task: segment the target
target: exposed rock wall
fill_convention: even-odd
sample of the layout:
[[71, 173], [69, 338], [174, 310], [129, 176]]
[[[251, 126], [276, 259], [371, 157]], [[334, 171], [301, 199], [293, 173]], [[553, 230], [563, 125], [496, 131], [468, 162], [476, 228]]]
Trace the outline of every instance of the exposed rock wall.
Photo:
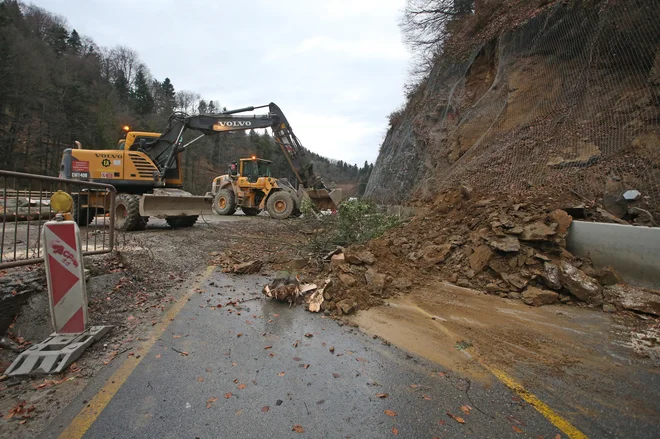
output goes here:
[[605, 196], [607, 178], [621, 182], [622, 187], [638, 189], [644, 196], [641, 207], [657, 214], [660, 210], [660, 11], [655, 0], [609, 1], [574, 0], [553, 3], [513, 29], [506, 30], [469, 53], [440, 56], [429, 75], [410, 97], [403, 112], [393, 119], [364, 194], [380, 202], [429, 201], [443, 188], [463, 183], [485, 193], [505, 191], [510, 194], [543, 188], [547, 193], [560, 195], [569, 190], [588, 200]]

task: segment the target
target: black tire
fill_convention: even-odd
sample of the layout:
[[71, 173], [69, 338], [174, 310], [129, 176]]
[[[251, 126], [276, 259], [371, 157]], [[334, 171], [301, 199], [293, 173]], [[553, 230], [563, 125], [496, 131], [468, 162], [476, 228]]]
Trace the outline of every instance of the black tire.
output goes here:
[[133, 231], [145, 229], [146, 223], [140, 215], [139, 208], [140, 195], [123, 194], [119, 194], [116, 198], [114, 215], [115, 221], [115, 229], [121, 231]]
[[261, 209], [257, 208], [255, 208], [241, 207], [241, 209], [246, 216], [254, 216], [258, 215], [261, 211]]
[[196, 222], [198, 218], [198, 214], [193, 216], [166, 217], [166, 221], [169, 226], [173, 228], [181, 228], [192, 227]]
[[217, 192], [214, 198], [213, 203], [213, 210], [216, 214], [221, 215], [233, 215], [236, 210], [236, 206], [235, 197], [233, 191], [226, 189], [222, 189]]
[[78, 226], [87, 226], [93, 222], [95, 218], [96, 214], [96, 208], [91, 207], [87, 208], [85, 207], [81, 207], [81, 204], [85, 204], [88, 198], [80, 196], [74, 196], [73, 199], [72, 215], [74, 220]]
[[286, 219], [291, 215], [295, 207], [294, 201], [291, 195], [283, 191], [278, 191], [271, 195], [266, 202], [268, 214], [273, 218], [278, 219]]

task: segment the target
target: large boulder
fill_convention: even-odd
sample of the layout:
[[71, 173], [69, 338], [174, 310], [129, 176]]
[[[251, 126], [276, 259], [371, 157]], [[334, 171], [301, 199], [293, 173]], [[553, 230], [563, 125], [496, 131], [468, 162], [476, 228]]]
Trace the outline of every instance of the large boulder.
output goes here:
[[356, 303], [350, 299], [344, 299], [336, 304], [336, 308], [337, 312], [341, 315], [343, 314], [346, 315], [350, 314], [354, 312], [356, 307]]
[[520, 237], [521, 240], [530, 241], [546, 241], [552, 239], [550, 238], [556, 234], [557, 223], [553, 223], [550, 227], [542, 222], [537, 221], [537, 222], [532, 223], [525, 226], [522, 233]]
[[373, 267], [370, 267], [365, 274], [365, 278], [368, 285], [373, 287], [376, 291], [382, 291], [385, 285], [385, 275], [377, 272]]
[[605, 287], [604, 292], [605, 301], [614, 305], [619, 308], [660, 316], [660, 292], [650, 290], [623, 284], [618, 284]]
[[551, 221], [557, 224], [556, 232], [561, 238], [565, 237], [572, 222], [572, 217], [565, 210], [557, 209], [548, 215]]
[[526, 304], [532, 306], [540, 306], [554, 303], [559, 299], [559, 294], [553, 291], [545, 290], [529, 286], [523, 293], [522, 296], [522, 301]]
[[477, 273], [482, 271], [489, 263], [493, 253], [489, 246], [485, 245], [481, 245], [475, 249], [475, 250], [469, 258], [470, 267]]
[[518, 252], [520, 249], [520, 243], [518, 238], [511, 236], [507, 236], [500, 239], [494, 239], [490, 240], [489, 245], [495, 249], [505, 252]]
[[593, 278], [589, 276], [582, 271], [565, 261], [562, 261], [559, 267], [559, 275], [561, 284], [575, 296], [582, 301], [600, 306], [603, 302], [602, 289], [599, 283]]
[[346, 262], [355, 265], [360, 265], [365, 264], [370, 265], [376, 262], [375, 256], [370, 252], [366, 250], [357, 249], [353, 248], [347, 248], [344, 252]]
[[451, 251], [452, 247], [451, 244], [444, 244], [442, 245], [430, 245], [426, 247], [419, 252], [419, 255], [424, 262], [429, 265], [434, 265], [445, 261], [445, 260]]
[[349, 274], [341, 273], [338, 277], [342, 283], [348, 287], [352, 287], [352, 286], [356, 285], [357, 282], [355, 278]]
[[559, 267], [555, 264], [548, 262], [544, 262], [544, 270], [542, 274], [542, 277], [547, 285], [549, 287], [556, 290], [561, 290], [562, 286], [559, 274]]

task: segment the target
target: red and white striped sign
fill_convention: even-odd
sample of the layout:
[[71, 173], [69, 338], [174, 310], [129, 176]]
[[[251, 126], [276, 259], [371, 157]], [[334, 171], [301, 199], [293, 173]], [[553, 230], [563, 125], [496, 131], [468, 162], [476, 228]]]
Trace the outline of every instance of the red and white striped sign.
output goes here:
[[81, 333], [87, 328], [87, 299], [79, 228], [74, 221], [49, 221], [44, 224], [43, 231], [43, 244], [50, 305], [53, 324], [56, 333], [62, 334]]

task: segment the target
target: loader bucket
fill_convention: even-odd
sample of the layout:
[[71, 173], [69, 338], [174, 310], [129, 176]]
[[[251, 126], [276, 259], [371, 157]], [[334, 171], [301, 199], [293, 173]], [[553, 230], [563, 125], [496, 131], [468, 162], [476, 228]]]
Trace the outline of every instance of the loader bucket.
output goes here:
[[212, 197], [208, 196], [194, 196], [184, 191], [159, 191], [159, 193], [151, 194], [146, 194], [141, 197], [139, 207], [141, 216], [146, 216], [163, 218], [174, 216], [213, 215], [211, 208], [212, 202]]
[[306, 193], [309, 197], [316, 208], [320, 210], [337, 210], [339, 205], [343, 198], [342, 188], [329, 191], [324, 189], [307, 189]]

